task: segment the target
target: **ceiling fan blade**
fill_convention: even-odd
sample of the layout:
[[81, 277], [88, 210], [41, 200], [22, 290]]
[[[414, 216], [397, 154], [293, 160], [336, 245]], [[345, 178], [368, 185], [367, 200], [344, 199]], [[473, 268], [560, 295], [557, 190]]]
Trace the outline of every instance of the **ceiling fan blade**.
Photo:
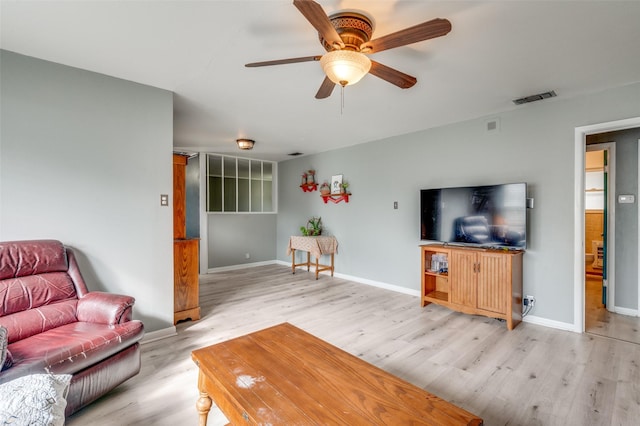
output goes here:
[[284, 59], [250, 63], [246, 64], [245, 67], [257, 67], [277, 65], [304, 62], [315, 61], [319, 61], [321, 58], [321, 56], [308, 56], [306, 57], [301, 57]]
[[294, 0], [293, 4], [322, 36], [330, 45], [338, 44], [343, 47], [344, 43], [321, 6], [321, 5], [311, 0]]
[[374, 61], [371, 61], [372, 65], [369, 73], [403, 89], [409, 88], [415, 85], [418, 80], [414, 77]]
[[360, 47], [362, 52], [369, 53], [374, 53], [438, 37], [443, 36], [449, 33], [451, 29], [451, 23], [445, 19], [437, 18], [432, 20], [410, 27], [364, 43]]
[[322, 99], [326, 98], [330, 96], [336, 84], [327, 77], [326, 76], [315, 96], [316, 99]]

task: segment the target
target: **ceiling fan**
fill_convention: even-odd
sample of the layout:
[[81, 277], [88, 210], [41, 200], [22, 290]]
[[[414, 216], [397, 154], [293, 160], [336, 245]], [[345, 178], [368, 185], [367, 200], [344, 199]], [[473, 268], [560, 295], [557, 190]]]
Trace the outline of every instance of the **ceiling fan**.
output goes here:
[[319, 33], [320, 41], [328, 54], [249, 63], [245, 67], [259, 67], [303, 62], [320, 61], [326, 76], [315, 96], [319, 100], [330, 96], [336, 84], [343, 86], [353, 84], [369, 73], [403, 89], [410, 88], [417, 82], [416, 78], [375, 61], [369, 59], [366, 55], [446, 35], [451, 31], [451, 24], [448, 20], [438, 18], [371, 40], [373, 29], [372, 20], [364, 14], [348, 11], [340, 12], [327, 16], [321, 5], [312, 0], [293, 0], [294, 5]]

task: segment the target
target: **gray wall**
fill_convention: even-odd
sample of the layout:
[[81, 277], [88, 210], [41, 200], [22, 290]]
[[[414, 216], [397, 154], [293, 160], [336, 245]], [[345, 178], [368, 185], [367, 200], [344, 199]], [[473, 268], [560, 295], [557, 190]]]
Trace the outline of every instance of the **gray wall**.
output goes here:
[[636, 202], [632, 204], [621, 204], [616, 202], [615, 211], [615, 306], [631, 309], [637, 309], [638, 291], [638, 213], [638, 142], [640, 138], [640, 128], [591, 135], [587, 139], [587, 144], [593, 144], [611, 142], [615, 144], [615, 175], [616, 193], [612, 195], [617, 200], [617, 195], [626, 194], [636, 195]]
[[616, 201], [615, 218], [615, 305], [621, 307], [632, 309], [638, 309], [637, 303], [638, 299], [638, 248], [639, 244], [638, 237], [638, 140], [640, 140], [640, 129], [631, 129], [626, 131], [614, 132], [614, 139], [616, 150], [616, 190], [615, 199], [622, 194], [631, 194], [635, 195], [636, 202], [632, 204], [621, 204]]
[[621, 204], [616, 202], [615, 213], [615, 302], [615, 306], [630, 309], [637, 309], [638, 293], [638, 221], [638, 142], [640, 138], [640, 128], [591, 135], [587, 137], [587, 144], [593, 144], [611, 142], [615, 144], [615, 175], [616, 193], [612, 196], [617, 200], [617, 195], [626, 194], [636, 195], [636, 202], [632, 204]]
[[[521, 106], [513, 111], [490, 117], [499, 119], [499, 130], [486, 132], [487, 117], [287, 161], [279, 163], [279, 211], [277, 227], [278, 260], [289, 261], [285, 253], [289, 237], [312, 216], [321, 216], [327, 233], [335, 235], [339, 242], [339, 253], [335, 258], [336, 272], [418, 291], [420, 286], [419, 231], [419, 189], [430, 187], [489, 184], [508, 182], [528, 182], [528, 196], [535, 198], [535, 208], [528, 212], [528, 248], [524, 259], [524, 291], [538, 299], [531, 315], [568, 324], [573, 324], [574, 280], [574, 144], [576, 127], [640, 116], [640, 83], [571, 99], [555, 99]], [[311, 168], [316, 169], [319, 182], [335, 174], [343, 174], [353, 194], [348, 204], [323, 204], [317, 193], [304, 193], [298, 189], [300, 173]], [[398, 201], [399, 209], [393, 210], [393, 201]]]
[[[208, 269], [214, 268], [268, 261], [273, 261], [276, 257], [276, 214], [208, 214], [207, 218], [208, 234]], [[245, 257], [248, 252], [251, 258]]]
[[172, 194], [172, 134], [173, 100], [170, 92], [9, 52], [2, 50], [0, 60], [1, 115], [0, 160], [0, 240], [52, 238], [74, 248], [78, 255], [81, 269], [90, 289], [131, 295], [137, 298], [133, 316], [143, 320], [147, 332], [173, 326], [172, 208], [159, 206], [160, 193]]

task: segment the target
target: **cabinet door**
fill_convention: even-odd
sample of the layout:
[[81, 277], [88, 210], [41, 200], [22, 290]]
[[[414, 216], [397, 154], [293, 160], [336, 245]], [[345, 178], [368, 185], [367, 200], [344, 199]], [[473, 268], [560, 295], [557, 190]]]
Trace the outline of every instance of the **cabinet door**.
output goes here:
[[476, 308], [476, 271], [477, 270], [476, 261], [477, 256], [475, 252], [462, 250], [452, 250], [449, 262], [449, 274], [451, 297], [451, 302], [457, 304]]
[[189, 240], [179, 240], [174, 242], [174, 312], [184, 311], [198, 307], [199, 303], [198, 248], [199, 241], [195, 239]]
[[511, 256], [500, 253], [478, 253], [479, 268], [477, 290], [477, 308], [502, 314], [506, 314], [511, 292], [510, 286], [511, 274]]

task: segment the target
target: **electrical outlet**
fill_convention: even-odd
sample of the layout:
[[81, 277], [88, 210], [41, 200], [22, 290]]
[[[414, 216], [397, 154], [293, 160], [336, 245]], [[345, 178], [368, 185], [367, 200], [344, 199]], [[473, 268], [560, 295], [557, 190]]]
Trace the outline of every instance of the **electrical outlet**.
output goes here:
[[532, 309], [535, 305], [535, 297], [530, 295], [526, 295], [523, 300], [523, 302], [524, 306], [528, 306], [530, 305]]
[[250, 253], [246, 253], [245, 256], [246, 259], [250, 259]]
[[398, 202], [396, 201], [394, 201], [393, 207], [394, 209], [398, 209]]

